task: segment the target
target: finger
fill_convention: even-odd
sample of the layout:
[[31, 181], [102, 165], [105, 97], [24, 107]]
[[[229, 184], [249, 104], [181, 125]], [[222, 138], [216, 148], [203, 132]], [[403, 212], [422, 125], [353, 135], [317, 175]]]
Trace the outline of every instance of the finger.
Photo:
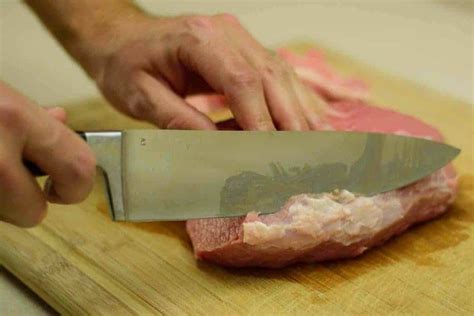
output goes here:
[[261, 69], [265, 91], [266, 98], [271, 114], [279, 129], [284, 130], [298, 130], [302, 131], [310, 129], [308, 125], [301, 107], [300, 100], [295, 92], [293, 83], [290, 78], [284, 67], [280, 66], [278, 62], [265, 62], [267, 63], [263, 66], [258, 67]]
[[17, 93], [12, 89], [0, 82], [0, 197], [0, 219], [19, 226], [30, 227], [39, 223], [46, 214], [46, 202], [44, 196], [35, 180], [28, 172], [23, 164], [22, 153], [23, 145], [27, 135], [28, 124], [27, 115], [29, 108], [29, 104]]
[[315, 130], [320, 128], [325, 115], [325, 110], [328, 106], [326, 102], [302, 83], [299, 78], [294, 75], [292, 80], [292, 84], [295, 90], [305, 118], [310, 128], [311, 129]]
[[12, 144], [16, 141], [13, 134], [10, 141], [8, 138], [8, 131], [0, 129], [2, 136], [2, 140], [0, 144], [0, 220], [22, 227], [31, 227], [40, 223], [47, 213], [47, 204], [43, 193], [34, 178], [26, 170], [21, 163], [21, 149], [12, 150]]
[[188, 104], [179, 96], [174, 93], [167, 84], [159, 80], [144, 72], [137, 77], [137, 86], [143, 97], [139, 97], [142, 103], [135, 108], [141, 113], [134, 113], [135, 116], [141, 117], [147, 120], [161, 128], [170, 129], [187, 129], [210, 130], [215, 130], [216, 126], [208, 117]]
[[249, 130], [270, 130], [275, 129], [265, 99], [262, 81], [255, 69], [233, 48], [231, 43], [221, 34], [210, 18], [202, 17], [193, 17], [186, 22], [191, 29], [194, 36], [193, 41], [184, 43], [179, 47], [178, 52], [181, 63], [202, 76], [210, 86], [218, 92], [224, 94], [237, 121], [242, 128]]
[[45, 109], [32, 105], [30, 112], [29, 126], [23, 154], [26, 159], [33, 162], [46, 173], [50, 176], [51, 185], [45, 187], [45, 191], [48, 201], [58, 203], [77, 203], [83, 200], [92, 190], [96, 167], [95, 157], [91, 150], [83, 140], [77, 135], [60, 122], [52, 118]]
[[66, 112], [63, 108], [59, 107], [52, 107], [50, 108], [46, 108], [46, 109], [48, 113], [49, 114], [57, 120], [61, 122], [62, 123], [66, 123], [67, 117]]
[[242, 27], [236, 18], [227, 14], [215, 16], [217, 19], [221, 20], [227, 37], [232, 39], [236, 47], [245, 59], [256, 69], [263, 80], [264, 91], [266, 100], [268, 106], [272, 117], [278, 128], [284, 130], [308, 130], [309, 128], [293, 85], [291, 75], [292, 69], [276, 56], [272, 56], [246, 29]]

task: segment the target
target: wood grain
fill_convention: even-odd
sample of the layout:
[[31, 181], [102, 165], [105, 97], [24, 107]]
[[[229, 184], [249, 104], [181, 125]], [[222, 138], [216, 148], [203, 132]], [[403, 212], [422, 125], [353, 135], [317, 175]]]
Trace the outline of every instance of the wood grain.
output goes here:
[[[107, 215], [100, 177], [92, 194], [83, 204], [71, 206], [52, 205], [44, 223], [37, 228], [25, 230], [2, 223], [0, 227], [0, 262], [56, 309], [65, 314], [197, 314], [201, 315], [242, 314], [252, 315], [295, 314], [421, 314], [425, 315], [474, 314], [474, 220], [473, 107], [467, 104], [372, 69], [335, 52], [325, 49], [329, 62], [344, 72], [365, 78], [371, 85], [374, 92], [373, 102], [419, 117], [440, 129], [449, 143], [462, 148], [463, 152], [455, 162], [459, 175], [460, 188], [458, 198], [448, 214], [437, 220], [421, 225], [356, 259], [320, 264], [294, 266], [280, 270], [248, 269], [238, 270], [226, 269], [196, 261], [193, 256], [183, 223], [113, 223]], [[131, 120], [113, 111], [100, 99], [84, 101], [69, 110], [70, 127], [83, 130], [151, 127], [146, 124]], [[292, 45], [294, 50], [303, 51], [312, 45]], [[229, 113], [221, 113], [213, 119], [223, 119]]]

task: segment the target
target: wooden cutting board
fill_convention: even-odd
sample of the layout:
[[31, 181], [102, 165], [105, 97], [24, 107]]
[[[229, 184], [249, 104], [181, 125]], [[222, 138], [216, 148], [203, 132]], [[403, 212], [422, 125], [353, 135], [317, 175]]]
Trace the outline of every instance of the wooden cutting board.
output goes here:
[[[467, 104], [372, 69], [337, 53], [325, 50], [330, 63], [345, 72], [364, 78], [371, 84], [374, 93], [373, 102], [419, 117], [438, 127], [444, 134], [448, 142], [462, 148], [463, 152], [455, 162], [459, 175], [460, 188], [458, 198], [448, 214], [439, 219], [414, 228], [402, 235], [356, 259], [319, 264], [300, 265], [278, 270], [251, 269], [233, 270], [195, 261], [183, 223], [153, 223], [139, 224], [113, 223], [107, 215], [99, 178], [93, 194], [83, 204], [72, 206], [51, 206], [48, 216], [42, 225], [34, 229], [24, 230], [2, 223], [0, 227], [0, 262], [59, 312], [78, 314], [207, 314], [211, 315], [232, 314], [339, 314], [343, 313], [374, 314], [390, 313], [401, 314], [474, 314], [474, 224], [473, 107]], [[84, 102], [69, 110], [70, 126], [77, 129], [129, 128], [149, 126], [126, 118], [114, 112], [101, 99]], [[295, 50], [302, 51], [311, 45], [292, 45]]]

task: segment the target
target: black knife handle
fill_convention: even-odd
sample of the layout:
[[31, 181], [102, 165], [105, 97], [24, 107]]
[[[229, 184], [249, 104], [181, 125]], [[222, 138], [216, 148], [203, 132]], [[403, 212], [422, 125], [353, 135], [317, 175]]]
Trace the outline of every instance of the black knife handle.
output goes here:
[[[47, 175], [45, 172], [40, 169], [37, 165], [30, 161], [24, 160], [24, 164], [25, 166], [33, 176], [38, 177], [44, 176]], [[85, 132], [81, 131], [76, 131], [77, 134], [85, 141], [87, 141], [86, 134]]]

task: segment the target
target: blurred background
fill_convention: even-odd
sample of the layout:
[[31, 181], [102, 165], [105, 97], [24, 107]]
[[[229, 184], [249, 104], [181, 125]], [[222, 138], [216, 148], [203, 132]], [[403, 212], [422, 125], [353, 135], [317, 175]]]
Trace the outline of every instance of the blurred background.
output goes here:
[[[160, 15], [173, 15], [189, 13], [211, 14], [226, 12], [235, 14], [248, 29], [266, 46], [273, 48], [296, 41], [312, 41], [340, 52], [389, 74], [410, 80], [472, 104], [474, 100], [473, 91], [473, 55], [473, 1], [434, 1], [412, 0], [375, 1], [370, 0], [334, 1], [272, 1], [268, 0], [252, 1], [201, 1], [139, 0], [139, 4], [149, 11]], [[0, 0], [0, 78], [42, 105], [70, 104], [98, 95], [97, 90], [81, 70], [66, 54], [23, 3], [18, 0]], [[13, 277], [0, 267], [0, 314], [45, 314], [52, 312]]]

